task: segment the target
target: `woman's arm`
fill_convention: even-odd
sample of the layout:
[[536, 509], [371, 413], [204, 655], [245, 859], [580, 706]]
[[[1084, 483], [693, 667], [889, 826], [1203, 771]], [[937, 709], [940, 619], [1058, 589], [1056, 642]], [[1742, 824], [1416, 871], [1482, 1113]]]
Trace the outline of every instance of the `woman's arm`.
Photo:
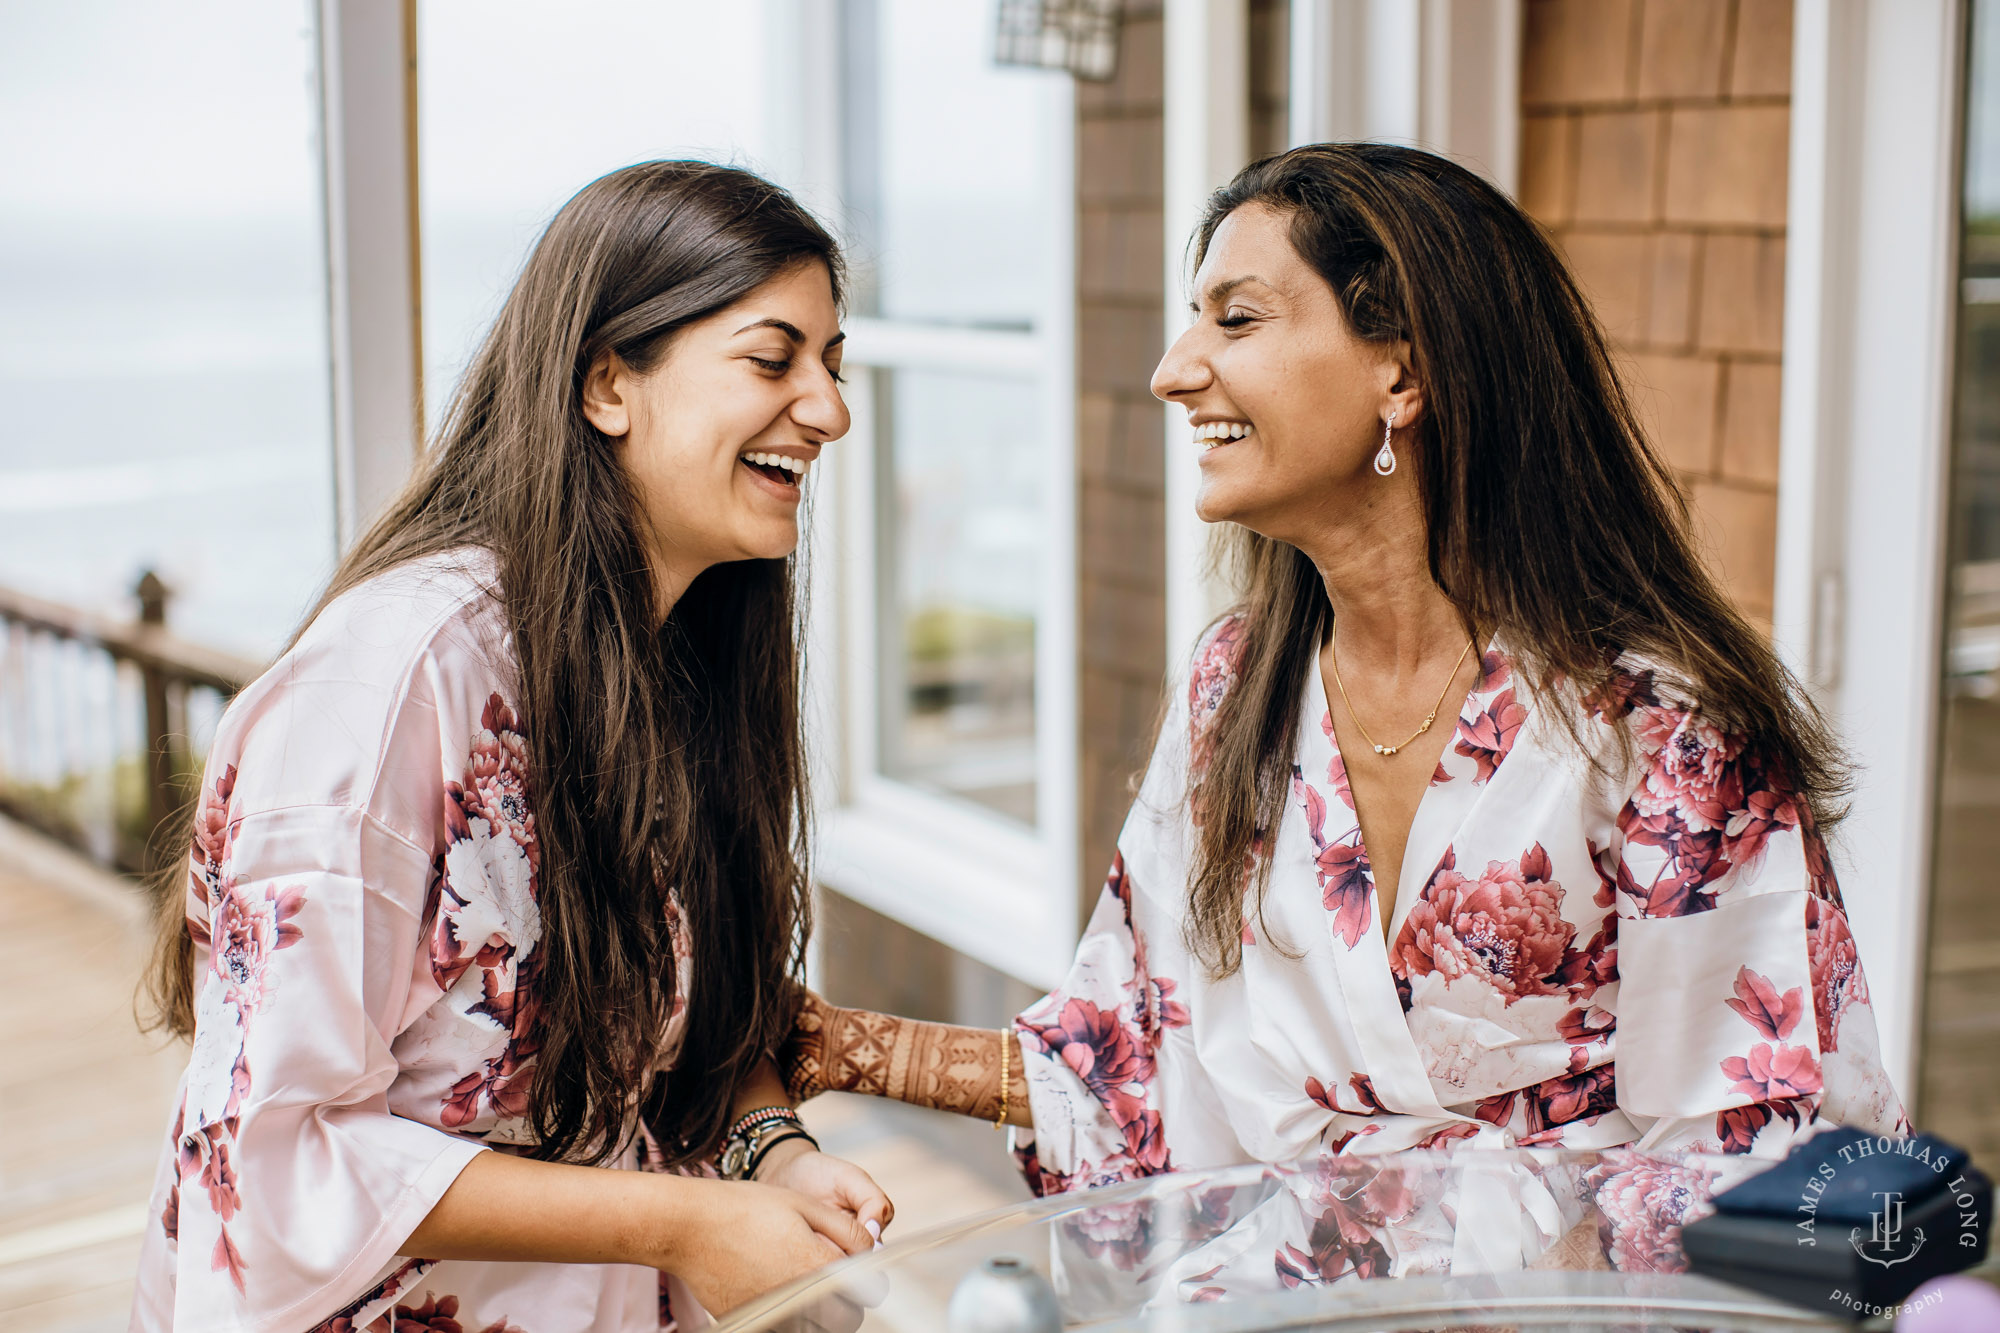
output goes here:
[[403, 1253], [432, 1259], [635, 1264], [673, 1272], [707, 1309], [718, 1314], [841, 1257], [868, 1251], [873, 1241], [851, 1213], [788, 1189], [764, 1184], [554, 1163], [489, 1151], [474, 1157], [406, 1242]]
[[[800, 1101], [827, 1090], [861, 1093], [1019, 1127], [1033, 1127], [1018, 1040], [1014, 1032], [923, 1022], [869, 1011], [837, 1008], [810, 991], [805, 991], [791, 1041], [781, 1054], [787, 1090]], [[1005, 1067], [1003, 1119], [1003, 1058]]]

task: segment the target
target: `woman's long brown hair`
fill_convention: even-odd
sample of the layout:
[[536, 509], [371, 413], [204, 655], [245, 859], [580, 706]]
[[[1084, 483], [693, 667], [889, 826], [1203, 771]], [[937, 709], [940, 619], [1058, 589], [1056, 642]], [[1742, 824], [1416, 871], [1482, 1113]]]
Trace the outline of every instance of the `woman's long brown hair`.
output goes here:
[[[736, 1084], [788, 1033], [809, 922], [806, 767], [801, 729], [798, 608], [792, 559], [719, 564], [696, 578], [661, 626], [636, 499], [610, 441], [583, 416], [580, 389], [594, 360], [613, 351], [641, 375], [658, 365], [678, 330], [806, 263], [824, 267], [838, 302], [843, 268], [835, 240], [783, 190], [745, 171], [696, 162], [650, 162], [608, 174], [580, 191], [550, 223], [455, 394], [436, 440], [415, 478], [345, 556], [306, 625], [338, 595], [408, 562], [470, 546], [492, 551], [515, 650], [539, 846], [537, 898], [542, 920], [530, 1118], [542, 1158], [602, 1161], [631, 1139], [635, 1107], [674, 1161], [705, 1154], [721, 1139]], [[160, 947], [149, 985], [160, 1025], [185, 1036], [193, 1030], [193, 948], [183, 917], [184, 869], [162, 886]], [[690, 947], [685, 1039], [670, 1077], [649, 1074], [676, 995], [676, 967], [668, 931], [670, 891], [682, 910]]]
[[[1195, 239], [1197, 262], [1230, 212], [1256, 203], [1288, 217], [1292, 245], [1330, 286], [1353, 333], [1372, 343], [1404, 342], [1426, 403], [1407, 452], [1423, 497], [1430, 575], [1469, 627], [1500, 633], [1518, 672], [1602, 771], [1597, 749], [1586, 745], [1579, 700], [1608, 681], [1620, 653], [1646, 661], [1713, 720], [1740, 734], [1802, 799], [1822, 830], [1832, 824], [1847, 783], [1846, 767], [1826, 725], [1761, 632], [1748, 623], [1704, 567], [1691, 536], [1685, 497], [1644, 436], [1589, 305], [1544, 233], [1510, 199], [1472, 172], [1437, 155], [1398, 146], [1358, 143], [1306, 146], [1253, 163], [1212, 197]], [[1246, 888], [1259, 907], [1270, 864], [1254, 852], [1283, 816], [1298, 727], [1297, 703], [1330, 626], [1331, 610], [1318, 569], [1299, 549], [1239, 528], [1227, 534], [1227, 558], [1241, 588], [1238, 677], [1205, 732], [1198, 790], [1201, 825], [1190, 889], [1189, 943], [1213, 972], [1225, 976], [1239, 966]]]

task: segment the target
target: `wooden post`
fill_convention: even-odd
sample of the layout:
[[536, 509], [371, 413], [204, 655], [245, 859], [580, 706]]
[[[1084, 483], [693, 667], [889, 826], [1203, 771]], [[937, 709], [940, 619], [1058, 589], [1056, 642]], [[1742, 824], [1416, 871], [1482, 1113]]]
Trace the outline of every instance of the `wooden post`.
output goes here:
[[[144, 685], [148, 791], [147, 832], [143, 851], [145, 867], [149, 874], [161, 864], [160, 833], [174, 809], [174, 774], [166, 673], [157, 664], [140, 667]], [[165, 627], [168, 588], [152, 569], [144, 572], [135, 589], [140, 605], [141, 625]]]

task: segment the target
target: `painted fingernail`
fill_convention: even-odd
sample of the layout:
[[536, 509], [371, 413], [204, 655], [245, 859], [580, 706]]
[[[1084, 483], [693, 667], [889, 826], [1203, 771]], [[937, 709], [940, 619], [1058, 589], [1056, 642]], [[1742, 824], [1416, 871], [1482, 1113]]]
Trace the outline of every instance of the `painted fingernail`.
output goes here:
[[868, 1232], [878, 1249], [882, 1245], [881, 1236], [882, 1227], [880, 1223], [873, 1218], [863, 1220], [864, 1229]]

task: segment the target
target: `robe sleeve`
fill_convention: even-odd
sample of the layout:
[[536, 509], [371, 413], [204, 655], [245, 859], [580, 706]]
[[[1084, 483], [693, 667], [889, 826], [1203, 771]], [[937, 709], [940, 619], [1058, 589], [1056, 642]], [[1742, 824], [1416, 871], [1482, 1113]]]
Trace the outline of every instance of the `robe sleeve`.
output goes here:
[[481, 1146], [476, 1142], [390, 1113], [385, 1096], [399, 1066], [389, 1047], [415, 983], [432, 855], [363, 810], [328, 804], [284, 804], [247, 774], [227, 800], [205, 807], [191, 881], [190, 926], [197, 938], [197, 1024], [178, 1122], [178, 1173], [165, 1218], [172, 1245], [176, 1329], [308, 1329], [365, 1291]]
[[1643, 775], [1619, 814], [1606, 870], [1615, 876], [1619, 986], [1615, 1002], [1617, 1102], [1642, 1130], [1638, 1148], [1739, 1152], [1774, 1158], [1825, 1123], [1847, 1124], [1882, 1134], [1907, 1132], [1908, 1125], [1883, 1066], [1867, 986], [1833, 873], [1808, 811], [1741, 742], [1689, 711], [1649, 706], [1638, 711]]
[[[1195, 964], [1183, 947], [1178, 923], [1192, 856], [1187, 779], [1190, 754], [1232, 680], [1237, 643], [1235, 619], [1212, 627], [1197, 646], [1186, 678], [1174, 685], [1144, 782], [1125, 823], [1106, 885], [1062, 985], [1015, 1020], [1035, 1131], [1015, 1133], [1016, 1155], [1032, 1189], [1040, 1195], [1122, 1181], [1173, 1169], [1164, 1121], [1163, 1072], [1177, 1058], [1187, 1062], [1187, 1044], [1168, 1038], [1191, 1021], [1185, 999], [1174, 995]], [[1176, 1070], [1183, 1104], [1199, 1099], [1203, 1081], [1197, 1069]]]
[[1161, 1117], [1153, 1096], [1160, 1045], [1146, 1029], [1149, 988], [1121, 892], [1122, 855], [1084, 934], [1071, 969], [1060, 987], [1016, 1019], [1024, 1076], [1033, 1113], [1034, 1133], [1015, 1132], [1016, 1153], [1031, 1188], [1040, 1195], [1133, 1179], [1168, 1169]]

